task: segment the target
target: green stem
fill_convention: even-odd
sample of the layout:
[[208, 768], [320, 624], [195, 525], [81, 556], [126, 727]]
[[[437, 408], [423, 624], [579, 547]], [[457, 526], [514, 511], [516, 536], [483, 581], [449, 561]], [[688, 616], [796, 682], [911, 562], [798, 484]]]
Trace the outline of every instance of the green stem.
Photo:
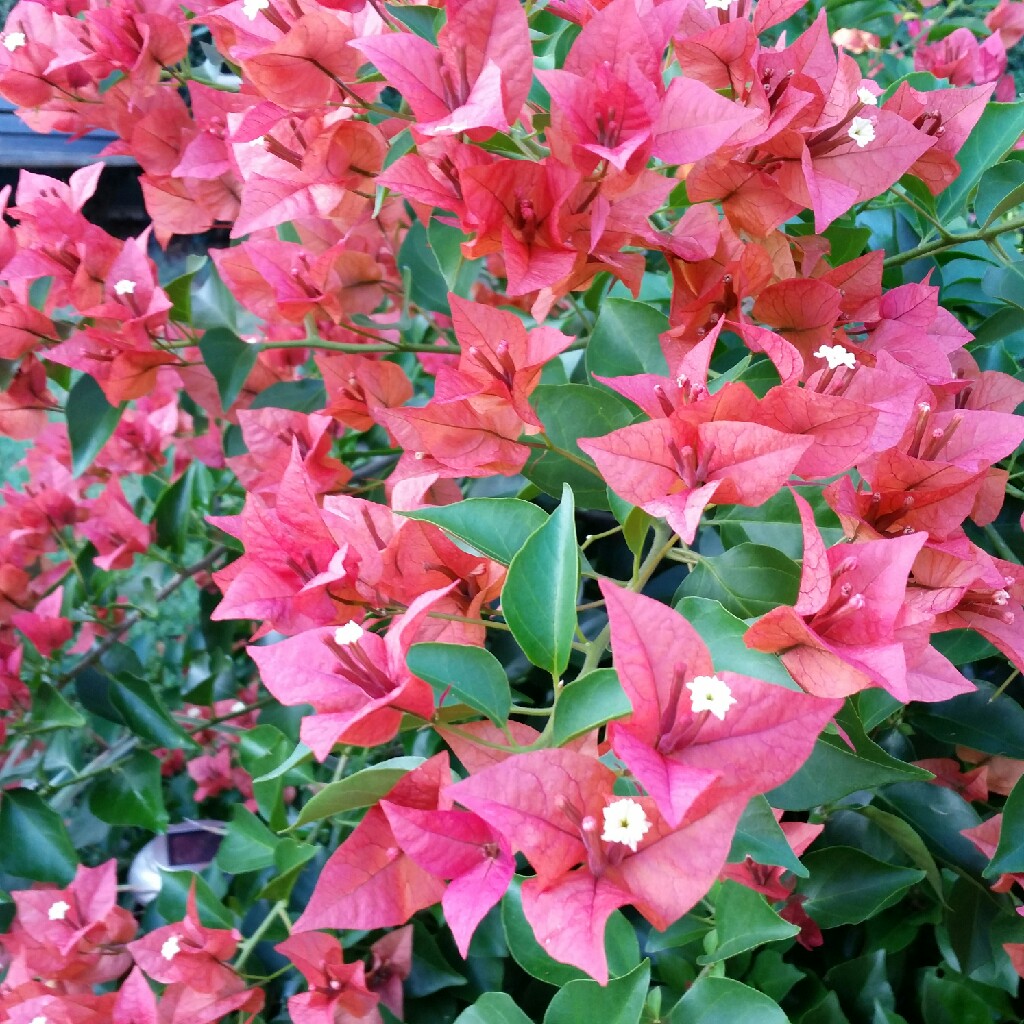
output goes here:
[[244, 964], [255, 947], [263, 938], [275, 919], [281, 919], [290, 932], [291, 926], [291, 921], [287, 914], [287, 900], [279, 900], [271, 909], [252, 935], [245, 939], [239, 948], [237, 960], [233, 966], [237, 973]]
[[969, 242], [979, 241], [986, 242], [1008, 232], [1024, 229], [1024, 216], [998, 225], [956, 235], [951, 235], [929, 242], [923, 242], [913, 248], [886, 258], [883, 263], [884, 268], [899, 266], [920, 258]]

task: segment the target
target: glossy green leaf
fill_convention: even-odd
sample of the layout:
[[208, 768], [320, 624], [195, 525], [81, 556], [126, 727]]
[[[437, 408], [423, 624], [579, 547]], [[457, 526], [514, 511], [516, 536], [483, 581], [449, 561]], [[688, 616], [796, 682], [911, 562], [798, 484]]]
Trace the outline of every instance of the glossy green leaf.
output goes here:
[[732, 863], [742, 862], [747, 855], [760, 864], [782, 867], [798, 876], [806, 877], [808, 872], [794, 852], [776, 819], [766, 798], [757, 794], [750, 800], [739, 821], [728, 859]]
[[690, 988], [665, 1019], [666, 1024], [789, 1024], [789, 1019], [782, 1009], [769, 997], [737, 981], [723, 977], [703, 976]]
[[437, 27], [440, 13], [437, 8], [417, 5], [391, 4], [387, 8], [391, 15], [407, 26], [417, 35], [436, 45], [437, 41]]
[[923, 973], [920, 980], [921, 990], [921, 1010], [925, 1024], [992, 1024], [993, 1016], [990, 1008], [982, 998], [972, 991], [964, 979], [947, 969], [931, 968]]
[[410, 771], [423, 762], [423, 758], [416, 756], [404, 756], [390, 759], [364, 769], [338, 781], [327, 784], [304, 805], [292, 828], [298, 827], [345, 812], [370, 806], [378, 802]]
[[809, 878], [800, 883], [799, 890], [806, 898], [804, 909], [823, 929], [862, 922], [898, 900], [908, 888], [925, 878], [925, 872], [919, 869], [892, 865], [879, 861], [860, 850], [850, 847], [834, 847], [811, 852], [805, 856], [804, 862], [810, 873]]
[[258, 348], [245, 342], [234, 332], [224, 327], [218, 327], [207, 331], [200, 340], [199, 346], [204, 362], [216, 381], [222, 408], [227, 411], [235, 401], [257, 360]]
[[117, 427], [123, 408], [110, 405], [99, 385], [91, 376], [83, 374], [72, 387], [68, 395], [65, 408], [72, 459], [72, 473], [76, 478], [88, 469], [96, 456]]
[[195, 494], [195, 482], [199, 464], [193, 463], [181, 474], [177, 480], [166, 488], [157, 500], [153, 515], [153, 521], [156, 527], [156, 538], [159, 546], [181, 553], [187, 539], [189, 525]]
[[274, 384], [259, 393], [250, 404], [251, 410], [268, 407], [281, 408], [306, 413], [311, 413], [323, 409], [326, 403], [326, 394], [323, 381], [315, 377], [292, 381], [282, 381]]
[[1024, 203], [1024, 161], [1007, 161], [998, 164], [986, 171], [980, 180], [974, 206], [975, 214], [979, 225], [983, 228], [988, 226], [998, 218]]
[[[775, 548], [792, 559], [799, 560], [803, 555], [803, 538], [801, 522], [791, 493], [786, 487], [760, 506], [752, 507], [736, 505], [717, 507], [712, 521], [727, 549], [747, 541]], [[824, 499], [820, 490], [804, 487], [799, 492], [811, 505], [817, 526], [827, 547], [842, 542], [844, 536], [838, 518]]]
[[1024, 102], [1012, 103], [989, 103], [966, 141], [957, 154], [961, 174], [938, 197], [938, 211], [941, 220], [960, 213], [968, 196], [979, 183], [987, 170], [1000, 162], [1002, 158], [1014, 145], [1024, 131]]
[[208, 256], [191, 253], [186, 256], [184, 272], [162, 286], [172, 305], [168, 315], [173, 320], [184, 323], [191, 324], [193, 320], [192, 313], [192, 298], [194, 290], [194, 279], [205, 267], [209, 261]]
[[544, 1015], [544, 1024], [580, 1024], [586, 1022], [605, 1024], [639, 1024], [650, 982], [650, 963], [646, 960], [628, 974], [611, 980], [605, 987], [590, 979], [571, 981], [556, 994]]
[[569, 487], [564, 487], [561, 503], [545, 524], [532, 534], [510, 564], [502, 595], [501, 610], [516, 640], [530, 661], [558, 678], [567, 666], [577, 622], [576, 599], [579, 577], [579, 553], [576, 541], [573, 494]]
[[632, 712], [631, 704], [620, 683], [617, 674], [613, 669], [606, 668], [592, 671], [563, 687], [560, 692], [555, 706], [552, 741], [554, 746], [563, 746], [571, 740], [586, 734], [610, 721], [627, 716]]
[[731, 880], [722, 881], [715, 903], [715, 928], [717, 935], [717, 945], [713, 952], [697, 958], [697, 962], [703, 965], [715, 963], [748, 951], [762, 944], [791, 938], [800, 932], [799, 926], [783, 920], [769, 905], [762, 894]]
[[[509, 952], [522, 969], [535, 978], [555, 986], [563, 986], [574, 980], [589, 978], [581, 969], [557, 961], [549, 956], [538, 942], [522, 910], [521, 890], [522, 878], [516, 877], [501, 902], [501, 917]], [[635, 930], [620, 911], [615, 911], [608, 919], [605, 935], [605, 946], [611, 978], [621, 977], [633, 971], [640, 964], [640, 952]]]
[[597, 321], [587, 347], [586, 362], [588, 373], [594, 376], [614, 377], [650, 373], [667, 375], [668, 368], [658, 337], [669, 328], [668, 318], [664, 314], [646, 303], [628, 299], [610, 298], [602, 303]]
[[150, 685], [132, 676], [122, 674], [111, 683], [108, 692], [109, 701], [133, 733], [142, 739], [156, 746], [193, 751], [199, 748], [182, 728], [171, 717], [156, 693]]
[[730, 671], [802, 692], [800, 688], [777, 656], [748, 648], [743, 639], [748, 627], [744, 621], [727, 611], [719, 601], [701, 597], [684, 597], [675, 603], [675, 607], [697, 630], [708, 647], [716, 670]]
[[406, 662], [411, 672], [431, 685], [437, 695], [449, 690], [465, 704], [487, 716], [496, 725], [504, 725], [508, 720], [511, 704], [511, 692], [509, 682], [501, 663], [486, 649], [459, 644], [439, 643], [414, 644], [408, 651]]
[[976, 692], [956, 697], [944, 702], [912, 705], [909, 710], [910, 720], [915, 727], [936, 739], [977, 749], [986, 752], [1024, 760], [1024, 709], [1014, 700], [1005, 696], [995, 697], [995, 686], [982, 680], [975, 680]]
[[483, 260], [468, 260], [463, 255], [461, 247], [467, 236], [457, 227], [445, 224], [435, 218], [431, 220], [427, 230], [428, 243], [449, 291], [468, 299], [471, 289], [483, 265]]
[[911, 860], [915, 866], [923, 871], [930, 885], [940, 900], [943, 898], [942, 879], [935, 861], [921, 837], [905, 820], [873, 805], [869, 805], [859, 809], [859, 813], [865, 816], [889, 836]]
[[469, 498], [448, 505], [398, 513], [405, 517], [433, 523], [488, 556], [508, 565], [530, 536], [547, 521], [548, 516], [539, 506], [516, 498]]
[[48, 683], [40, 683], [32, 695], [31, 710], [31, 720], [33, 731], [48, 731], [59, 728], [81, 728], [86, 724], [86, 720], [79, 711], [66, 701], [60, 692]]
[[463, 1011], [455, 1020], [454, 1024], [532, 1024], [531, 1020], [515, 1003], [510, 996], [502, 992], [486, 992], [478, 998], [474, 1004]]
[[426, 230], [421, 222], [416, 219], [407, 231], [398, 254], [398, 265], [409, 288], [409, 296], [416, 305], [426, 310], [450, 313], [447, 297], [448, 287], [434, 251], [430, 247]]
[[781, 604], [794, 605], [799, 590], [800, 568], [795, 562], [773, 548], [762, 545], [746, 543], [730, 549], [720, 556], [703, 558], [684, 579], [673, 600], [674, 605], [684, 597], [700, 597], [720, 602], [727, 611], [741, 618], [753, 618], [764, 614]]
[[152, 832], [165, 832], [168, 822], [168, 815], [164, 803], [160, 762], [152, 753], [137, 751], [126, 760], [114, 766], [95, 781], [89, 791], [89, 809], [96, 817], [110, 825], [137, 826]]
[[217, 867], [228, 873], [237, 874], [264, 869], [275, 864], [275, 850], [281, 840], [258, 818], [243, 806], [236, 804], [232, 810], [232, 820], [218, 850], [215, 860]]
[[203, 877], [190, 871], [162, 871], [162, 887], [155, 901], [157, 911], [168, 923], [181, 921], [185, 917], [189, 892], [194, 887], [199, 916], [203, 926], [230, 929], [236, 926], [235, 916], [227, 910]]
[[987, 878], [995, 878], [1001, 874], [1024, 873], [1024, 777], [1016, 782], [1003, 807], [1000, 836], [995, 853], [983, 873]]
[[527, 480], [546, 493], [557, 498], [566, 485], [572, 489], [576, 505], [580, 508], [605, 510], [609, 509], [608, 490], [602, 478], [586, 465], [582, 465], [555, 451], [534, 449], [531, 453], [522, 471]]
[[531, 397], [531, 403], [544, 426], [547, 436], [556, 447], [588, 462], [593, 462], [578, 446], [577, 439], [603, 436], [631, 423], [634, 417], [632, 409], [625, 400], [612, 392], [581, 384], [543, 385], [536, 388]]
[[34, 793], [25, 789], [6, 789], [0, 796], [0, 871], [21, 878], [64, 885], [69, 884], [75, 873], [79, 858], [62, 819]]

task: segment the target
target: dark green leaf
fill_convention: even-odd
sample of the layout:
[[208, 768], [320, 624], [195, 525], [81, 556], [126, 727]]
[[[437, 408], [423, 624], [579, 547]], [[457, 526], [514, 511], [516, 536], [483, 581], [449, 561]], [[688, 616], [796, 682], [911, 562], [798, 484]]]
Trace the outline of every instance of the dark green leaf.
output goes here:
[[925, 1024], [992, 1024], [993, 1016], [985, 1001], [970, 989], [964, 979], [947, 969], [931, 968], [921, 975], [921, 1007]]
[[553, 497], [559, 497], [564, 486], [569, 486], [574, 494], [575, 503], [582, 509], [596, 509], [605, 510], [609, 508], [606, 485], [601, 477], [588, 467], [572, 461], [564, 455], [550, 450], [533, 450], [523, 469], [523, 475], [534, 485]]
[[864, 815], [887, 834], [925, 875], [930, 885], [940, 900], [943, 898], [942, 879], [935, 861], [918, 833], [903, 819], [872, 805], [858, 809]]
[[808, 872], [794, 853], [775, 817], [765, 796], [757, 795], [750, 800], [738, 824], [728, 860], [733, 863], [740, 862], [749, 855], [756, 863], [781, 867], [801, 877], [806, 877]]
[[577, 622], [576, 599], [579, 577], [579, 555], [575, 533], [573, 492], [565, 486], [560, 505], [544, 524], [532, 534], [510, 564], [502, 595], [501, 610], [516, 640], [532, 663], [559, 677], [567, 666]]
[[391, 15], [411, 29], [414, 33], [432, 44], [437, 45], [437, 27], [440, 11], [434, 7], [397, 4], [386, 7]]
[[31, 720], [34, 731], [50, 730], [60, 728], [81, 728], [86, 724], [86, 720], [77, 709], [71, 706], [55, 688], [47, 683], [40, 683], [33, 694], [31, 706]]
[[222, 407], [226, 411], [232, 406], [255, 364], [258, 354], [258, 348], [245, 342], [232, 331], [224, 327], [217, 327], [205, 332], [199, 343], [200, 352], [207, 367], [215, 379]]
[[400, 513], [405, 517], [431, 522], [464, 541], [480, 552], [507, 565], [522, 547], [530, 535], [548, 520], [546, 513], [536, 505], [514, 498], [470, 498], [449, 505]]
[[137, 826], [153, 832], [162, 832], [166, 830], [168, 819], [163, 797], [160, 761], [153, 755], [144, 751], [136, 751], [127, 760], [117, 764], [95, 781], [89, 792], [89, 809], [96, 817], [108, 824], [126, 826]]
[[1014, 700], [1005, 696], [995, 697], [995, 687], [983, 680], [975, 680], [976, 692], [956, 697], [944, 702], [912, 705], [910, 712], [910, 720], [916, 728], [939, 740], [1013, 758], [1024, 759], [1024, 709]]
[[463, 1011], [453, 1024], [533, 1024], [530, 1020], [508, 995], [502, 992], [487, 992], [478, 998], [474, 1004]]
[[281, 408], [306, 413], [312, 413], [324, 408], [326, 401], [326, 394], [323, 381], [319, 379], [309, 378], [301, 380], [277, 382], [261, 392], [253, 399], [250, 408], [255, 409], [268, 407]]
[[791, 938], [800, 932], [799, 926], [784, 921], [768, 904], [762, 894], [731, 880], [722, 881], [715, 903], [715, 927], [718, 943], [713, 952], [697, 958], [698, 963], [704, 965], [718, 962], [748, 951], [762, 944]]
[[[775, 548], [792, 559], [799, 560], [803, 555], [803, 539], [802, 528], [793, 497], [788, 489], [784, 489], [757, 508], [737, 505], [716, 507], [713, 523], [722, 538], [723, 546], [730, 548], [747, 541]], [[820, 490], [803, 489], [799, 492], [811, 505], [819, 531], [826, 545], [831, 546], [840, 542], [844, 536], [838, 518], [825, 501]]]
[[411, 299], [418, 306], [426, 310], [449, 313], [450, 309], [447, 298], [448, 288], [437, 259], [429, 244], [426, 229], [417, 219], [408, 230], [398, 254], [398, 266], [409, 285]]
[[590, 979], [571, 981], [556, 994], [544, 1015], [544, 1024], [580, 1024], [586, 1022], [605, 1024], [639, 1024], [650, 981], [650, 964], [646, 960], [627, 975], [610, 980], [605, 987]]
[[987, 878], [994, 878], [1001, 874], [1024, 873], [1024, 777], [1016, 782], [1004, 805], [1000, 836], [995, 853], [983, 873]]
[[260, 870], [275, 865], [275, 849], [281, 841], [262, 821], [239, 803], [232, 808], [232, 820], [218, 850], [214, 863], [223, 871], [234, 874]]
[[468, 260], [462, 255], [461, 245], [468, 237], [457, 227], [445, 224], [436, 219], [432, 219], [427, 229], [428, 243], [449, 290], [465, 298], [469, 298], [469, 293], [482, 267], [482, 260]]
[[741, 618], [751, 618], [762, 615], [782, 604], [792, 605], [796, 602], [800, 579], [800, 566], [774, 548], [747, 543], [730, 549], [720, 556], [702, 558], [685, 579], [676, 593], [673, 604], [688, 596], [718, 600], [727, 611]]
[[603, 436], [631, 423], [634, 417], [631, 409], [623, 399], [612, 392], [581, 384], [543, 385], [536, 388], [531, 397], [531, 402], [545, 428], [548, 437], [556, 447], [588, 462], [593, 462], [578, 446], [577, 439]]
[[197, 463], [192, 463], [177, 480], [166, 488], [157, 500], [153, 515], [158, 545], [177, 552], [181, 552], [187, 539], [191, 512], [194, 498], [195, 480], [199, 467]]
[[778, 1004], [765, 995], [739, 982], [727, 978], [706, 976], [698, 979], [665, 1019], [667, 1024], [789, 1024], [789, 1019]]
[[155, 746], [193, 751], [198, 748], [185, 731], [171, 718], [151, 686], [141, 680], [123, 673], [109, 687], [108, 694], [110, 702], [134, 734]]
[[748, 628], [746, 623], [726, 610], [719, 601], [701, 597], [684, 597], [676, 602], [675, 607], [697, 630], [708, 647], [716, 669], [734, 672], [797, 691], [801, 690], [777, 656], [748, 648], [742, 639]]
[[94, 459], [116, 428], [121, 417], [122, 407], [111, 406], [100, 387], [91, 376], [83, 374], [74, 385], [68, 395], [66, 403], [66, 419], [72, 457], [72, 473], [77, 478], [90, 467]]
[[613, 377], [649, 373], [664, 375], [668, 374], [668, 367], [658, 337], [669, 328], [668, 318], [652, 306], [638, 301], [616, 298], [610, 298], [603, 303], [587, 348], [586, 359], [587, 371], [593, 376]]
[[438, 695], [449, 689], [465, 704], [487, 716], [496, 725], [504, 725], [508, 720], [511, 704], [511, 693], [508, 679], [500, 662], [486, 649], [459, 644], [437, 643], [414, 644], [408, 651], [407, 665], [411, 672], [428, 683]]
[[60, 817], [35, 794], [25, 789], [7, 789], [0, 796], [0, 871], [22, 878], [65, 885], [70, 882], [75, 874], [78, 858], [66, 828]]
[[192, 299], [195, 277], [207, 265], [208, 257], [191, 252], [186, 258], [185, 271], [162, 287], [173, 305], [168, 314], [171, 319], [181, 323], [192, 324]]
[[1008, 161], [996, 165], [985, 172], [980, 181], [974, 205], [977, 222], [983, 228], [1024, 202], [1024, 161]]
[[552, 742], [554, 746], [563, 746], [572, 739], [586, 734], [603, 724], [631, 713], [632, 708], [614, 669], [597, 669], [563, 687], [555, 705]]
[[377, 803], [410, 771], [423, 762], [423, 757], [405, 756], [384, 761], [325, 786], [304, 805], [293, 827], [297, 827], [351, 810], [367, 807]]
[[879, 861], [860, 850], [849, 847], [833, 847], [808, 853], [803, 860], [810, 873], [810, 877], [800, 883], [799, 890], [806, 897], [805, 910], [823, 929], [862, 922], [898, 900], [906, 890], [924, 878], [925, 872], [915, 868], [901, 867]]

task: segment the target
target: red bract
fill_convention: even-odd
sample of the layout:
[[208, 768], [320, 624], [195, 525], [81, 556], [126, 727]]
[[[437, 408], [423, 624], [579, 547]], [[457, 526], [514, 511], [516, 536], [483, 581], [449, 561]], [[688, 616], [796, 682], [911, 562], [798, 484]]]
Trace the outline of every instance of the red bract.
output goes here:
[[274, 948], [298, 967], [308, 983], [309, 991], [288, 998], [288, 1009], [294, 1024], [347, 1024], [351, 1021], [364, 1020], [371, 1024], [376, 1024], [382, 1019], [376, 1008], [379, 997], [367, 988], [364, 965], [361, 961], [345, 964], [340, 942], [318, 931], [292, 935]]

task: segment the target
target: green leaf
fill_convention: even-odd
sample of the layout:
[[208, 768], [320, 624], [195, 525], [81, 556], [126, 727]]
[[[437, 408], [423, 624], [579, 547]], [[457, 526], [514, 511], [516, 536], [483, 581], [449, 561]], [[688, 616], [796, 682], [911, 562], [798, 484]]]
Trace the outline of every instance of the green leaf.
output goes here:
[[465, 1009], [456, 1019], [454, 1024], [532, 1024], [532, 1022], [505, 992], [488, 992], [480, 996], [473, 1005]]
[[544, 1015], [544, 1024], [578, 1024], [589, 1021], [604, 1024], [639, 1024], [650, 982], [650, 962], [645, 960], [627, 975], [610, 980], [605, 987], [590, 979], [582, 979], [570, 982], [558, 991]]
[[998, 299], [1015, 306], [1019, 309], [1024, 309], [1024, 259], [1005, 266], [993, 266], [986, 273], [982, 283], [982, 290], [984, 294], [994, 299]]
[[732, 863], [741, 862], [747, 855], [760, 864], [782, 867], [801, 877], [806, 877], [808, 872], [793, 851], [774, 815], [766, 798], [761, 794], [751, 799], [739, 821], [728, 859]]
[[441, 13], [436, 7], [423, 7], [404, 4], [388, 4], [388, 11], [404, 25], [429, 43], [437, 46], [437, 23]]
[[232, 808], [232, 820], [218, 850], [215, 860], [216, 866], [225, 872], [236, 874], [260, 870], [275, 865], [275, 851], [281, 840], [257, 817], [239, 803]]
[[196, 902], [200, 920], [204, 926], [230, 929], [236, 926], [235, 918], [223, 905], [203, 877], [190, 871], [161, 871], [162, 883], [160, 892], [155, 902], [158, 913], [168, 922], [176, 922], [185, 918], [189, 891], [195, 886]]
[[487, 716], [495, 725], [502, 726], [508, 721], [511, 705], [511, 692], [509, 682], [501, 663], [487, 650], [460, 644], [438, 643], [420, 643], [412, 646], [408, 651], [406, 663], [412, 673], [429, 683], [438, 696], [448, 689], [467, 705]]
[[326, 401], [326, 393], [322, 379], [307, 378], [302, 380], [277, 382], [258, 394], [251, 403], [250, 410], [269, 407], [280, 408], [306, 413], [312, 413], [324, 408]]
[[945, 968], [931, 968], [921, 975], [921, 1008], [925, 1024], [992, 1024], [993, 1016], [991, 1009], [981, 997], [971, 990], [964, 978]]
[[177, 480], [166, 488], [157, 500], [154, 508], [153, 521], [156, 527], [157, 545], [181, 553], [187, 539], [189, 522], [194, 498], [196, 476], [199, 470], [199, 463], [192, 463]]
[[608, 510], [608, 491], [603, 479], [587, 466], [576, 463], [556, 451], [533, 449], [522, 471], [527, 480], [554, 498], [559, 496], [566, 485], [573, 491], [576, 504], [581, 508]]
[[556, 447], [588, 462], [593, 462], [578, 446], [577, 439], [603, 436], [631, 423], [635, 415], [625, 400], [612, 392], [583, 384], [539, 385], [531, 395], [531, 403], [544, 426], [547, 436]]
[[427, 230], [428, 243], [449, 290], [467, 299], [483, 264], [482, 259], [468, 260], [463, 256], [461, 247], [467, 236], [457, 227], [445, 224], [435, 218], [430, 221]]
[[715, 903], [715, 929], [719, 940], [714, 952], [696, 958], [700, 965], [713, 964], [745, 952], [765, 943], [789, 939], [799, 933], [800, 927], [785, 921], [770, 907], [762, 894], [731, 880], [722, 881]]
[[226, 327], [217, 327], [205, 332], [199, 343], [200, 351], [205, 364], [215, 379], [222, 407], [226, 411], [232, 406], [255, 364], [258, 356], [258, 347], [247, 343]]
[[181, 727], [171, 718], [151, 686], [141, 680], [122, 673], [111, 684], [108, 691], [109, 701], [135, 735], [157, 747], [178, 748], [193, 752], [199, 748]]
[[47, 731], [59, 728], [83, 728], [87, 721], [54, 687], [47, 683], [40, 683], [32, 695], [31, 708], [31, 720], [33, 731]]
[[288, 899], [304, 866], [318, 854], [320, 847], [310, 843], [305, 843], [289, 838], [284, 838], [279, 841], [274, 854], [274, 865], [278, 872], [260, 892], [258, 898], [271, 900]]
[[1001, 874], [1024, 873], [1024, 779], [1018, 779], [1006, 800], [1004, 806], [1000, 836], [995, 853], [983, 873], [985, 877], [992, 878]]
[[942, 879], [935, 861], [918, 833], [903, 819], [872, 805], [859, 808], [859, 813], [865, 816], [886, 833], [925, 875], [930, 885], [940, 900], [943, 899]]
[[666, 375], [669, 369], [659, 342], [660, 335], [669, 329], [668, 318], [654, 307], [642, 302], [612, 297], [602, 303], [599, 315], [587, 347], [586, 358], [587, 371], [592, 376], [614, 377], [647, 373]]
[[502, 594], [501, 610], [516, 640], [530, 661], [559, 678], [566, 668], [577, 623], [576, 599], [579, 577], [579, 553], [576, 541], [573, 494], [567, 485], [563, 490], [561, 504], [543, 525], [530, 536], [522, 548], [511, 561]]
[[987, 863], [987, 859], [974, 845], [961, 834], [962, 830], [975, 827], [982, 822], [976, 811], [957, 793], [950, 789], [923, 782], [907, 782], [888, 786], [881, 790], [877, 799], [910, 825], [939, 856], [973, 873], [980, 874]]
[[706, 976], [698, 979], [675, 1006], [666, 1019], [666, 1024], [789, 1024], [789, 1019], [778, 1004], [765, 995], [737, 981], [721, 977]]
[[208, 264], [208, 256], [191, 253], [186, 256], [185, 271], [161, 287], [173, 304], [168, 314], [171, 319], [182, 323], [191, 324], [193, 320], [192, 313], [192, 299], [195, 277]]
[[0, 871], [22, 878], [65, 885], [73, 879], [79, 859], [62, 819], [34, 793], [24, 789], [6, 789], [0, 796]]
[[[522, 911], [521, 889], [522, 879], [516, 876], [502, 900], [501, 915], [508, 949], [517, 963], [530, 975], [548, 984], [560, 987], [572, 981], [590, 977], [579, 969], [552, 959], [537, 941]], [[605, 944], [610, 977], [615, 978], [625, 975], [634, 970], [640, 962], [640, 952], [635, 930], [620, 911], [615, 911], [608, 919], [605, 935]]]
[[386, 760], [325, 786], [304, 805], [292, 828], [296, 828], [347, 811], [371, 806], [381, 799], [410, 771], [423, 762], [424, 758], [416, 756], [404, 756]]
[[730, 549], [720, 556], [702, 558], [683, 581], [676, 593], [673, 604], [687, 596], [700, 597], [719, 601], [727, 611], [741, 618], [753, 618], [764, 614], [782, 604], [794, 605], [799, 591], [800, 569], [793, 561], [775, 549], [763, 545], [746, 543]]
[[709, 649], [715, 669], [730, 671], [802, 692], [778, 657], [748, 648], [742, 639], [748, 628], [746, 623], [726, 610], [719, 601], [701, 597], [684, 597], [675, 603], [675, 607], [697, 630]]
[[113, 825], [142, 827], [152, 832], [164, 832], [168, 824], [168, 815], [164, 804], [160, 761], [152, 753], [137, 751], [126, 760], [112, 767], [95, 781], [89, 792], [89, 809], [100, 820]]
[[578, 737], [586, 734], [609, 721], [629, 715], [632, 711], [631, 704], [620, 683], [616, 671], [606, 668], [592, 671], [563, 687], [560, 691], [555, 705], [552, 744], [559, 747]]
[[117, 427], [123, 408], [110, 405], [100, 387], [91, 376], [83, 374], [73, 386], [68, 394], [65, 408], [72, 459], [72, 472], [74, 477], [78, 477], [90, 467], [93, 460]]
[[[802, 527], [792, 495], [786, 487], [760, 506], [752, 507], [738, 505], [720, 506], [715, 509], [713, 524], [721, 537], [724, 547], [731, 548], [746, 541], [778, 549], [782, 553], [795, 560], [803, 558], [803, 540]], [[819, 531], [826, 545], [830, 546], [842, 542], [844, 534], [838, 518], [825, 501], [820, 490], [804, 489], [799, 492], [811, 505]]]
[[438, 312], [451, 313], [447, 298], [448, 288], [435, 255], [429, 244], [427, 232], [422, 223], [417, 220], [409, 228], [399, 251], [397, 262], [404, 279], [408, 282], [410, 299], [422, 309]]
[[956, 157], [960, 165], [960, 173], [938, 198], [938, 211], [940, 220], [947, 220], [961, 211], [969, 194], [979, 183], [987, 170], [1000, 162], [1024, 132], [1024, 102], [1008, 104], [990, 102]]
[[547, 522], [548, 516], [539, 506], [516, 498], [469, 498], [445, 506], [398, 513], [403, 516], [435, 524], [484, 554], [508, 565], [532, 533]]
[[1024, 760], [1024, 709], [1014, 700], [1005, 696], [995, 697], [995, 686], [982, 680], [975, 680], [976, 692], [962, 695], [940, 703], [910, 705], [909, 719], [915, 728], [936, 739], [977, 749], [986, 752]]
[[799, 890], [806, 897], [805, 910], [823, 929], [862, 922], [896, 902], [908, 888], [925, 878], [925, 872], [918, 869], [892, 865], [879, 861], [860, 850], [850, 847], [833, 847], [808, 853], [803, 860], [811, 876], [800, 883]]
[[1014, 160], [1000, 163], [986, 171], [980, 180], [974, 206], [977, 222], [983, 228], [987, 227], [994, 221], [1019, 205], [1024, 204], [1024, 162]]

